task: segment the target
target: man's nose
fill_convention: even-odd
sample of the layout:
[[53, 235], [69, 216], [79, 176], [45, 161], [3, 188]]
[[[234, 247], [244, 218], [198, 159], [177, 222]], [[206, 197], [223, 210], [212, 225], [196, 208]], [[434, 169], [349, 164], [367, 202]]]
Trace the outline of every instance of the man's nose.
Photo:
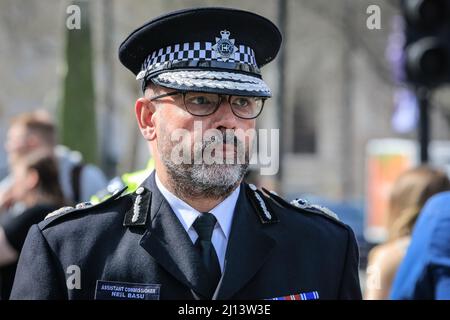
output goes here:
[[216, 128], [221, 127], [223, 127], [227, 129], [235, 129], [237, 125], [237, 118], [234, 114], [232, 110], [232, 108], [229, 102], [229, 99], [223, 97], [221, 101], [218, 109], [214, 114], [214, 125]]

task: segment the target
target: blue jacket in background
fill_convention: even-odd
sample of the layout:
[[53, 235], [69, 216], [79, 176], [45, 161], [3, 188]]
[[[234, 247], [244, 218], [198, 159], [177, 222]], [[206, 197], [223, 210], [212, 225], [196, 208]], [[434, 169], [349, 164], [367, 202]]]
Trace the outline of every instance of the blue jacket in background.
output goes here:
[[391, 299], [425, 299], [450, 300], [450, 192], [445, 192], [434, 196], [427, 202], [420, 215], [413, 232], [410, 246], [395, 278], [391, 293]]

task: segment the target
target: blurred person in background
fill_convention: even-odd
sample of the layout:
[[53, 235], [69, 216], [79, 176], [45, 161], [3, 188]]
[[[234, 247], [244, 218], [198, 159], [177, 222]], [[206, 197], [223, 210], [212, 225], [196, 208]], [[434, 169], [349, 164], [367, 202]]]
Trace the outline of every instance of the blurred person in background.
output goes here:
[[11, 176], [12, 183], [10, 191], [13, 202], [21, 204], [22, 211], [11, 211], [0, 216], [0, 269], [1, 299], [8, 299], [13, 283], [18, 257], [29, 229], [32, 225], [38, 223], [44, 219], [46, 215], [65, 204], [64, 197], [58, 181], [58, 171], [57, 164], [52, 154], [42, 150], [37, 150], [17, 158], [11, 167], [12, 171]]
[[[97, 167], [91, 164], [87, 164], [83, 163], [81, 154], [70, 150], [66, 147], [57, 144], [56, 133], [56, 128], [49, 114], [43, 110], [21, 114], [12, 119], [5, 144], [5, 148], [7, 152], [9, 165], [14, 164], [15, 159], [38, 149], [54, 154], [57, 161], [61, 187], [63, 191], [65, 198], [74, 203], [82, 201], [89, 201], [90, 197], [100, 190], [106, 187], [107, 181], [102, 171]], [[15, 204], [11, 200], [9, 189], [12, 185], [10, 176], [7, 176], [0, 184], [0, 212], [6, 210]]]
[[[132, 32], [120, 46], [119, 59], [141, 81], [142, 96], [136, 100], [135, 113], [139, 128], [154, 157], [155, 169], [133, 193], [122, 195], [124, 189], [98, 205], [57, 211], [38, 225], [31, 228], [20, 256], [11, 299], [79, 299], [232, 300], [281, 299], [285, 300], [360, 299], [361, 295], [358, 273], [358, 248], [354, 234], [350, 227], [339, 221], [330, 210], [300, 201], [291, 203], [268, 191], [263, 191], [243, 182], [250, 160], [253, 136], [242, 137], [241, 133], [256, 130], [256, 119], [263, 110], [265, 100], [271, 96], [270, 88], [262, 79], [260, 68], [275, 58], [281, 46], [282, 36], [277, 26], [264, 17], [237, 9], [204, 7], [172, 12], [152, 20]], [[185, 147], [186, 162], [177, 163], [175, 154], [180, 146]], [[206, 154], [211, 146], [219, 159], [208, 163], [211, 158]], [[182, 143], [173, 141], [173, 132], [185, 134]], [[191, 156], [207, 156], [198, 163]], [[199, 132], [200, 141], [191, 140]], [[165, 56], [151, 57], [169, 51]], [[218, 134], [209, 137], [211, 130]]]
[[435, 194], [443, 191], [450, 190], [450, 181], [444, 172], [425, 166], [421, 166], [416, 168], [408, 170], [399, 177], [394, 184], [391, 193], [389, 205], [388, 222], [388, 241], [372, 249], [369, 255], [367, 273], [374, 281], [369, 282], [365, 291], [365, 299], [374, 300], [388, 299], [391, 288], [395, 275], [400, 264], [405, 255], [411, 240], [411, 234], [416, 221], [422, 208], [427, 200]]
[[413, 300], [450, 300], [450, 192], [445, 192], [434, 196], [427, 202], [421, 213], [413, 232], [411, 242], [405, 257], [400, 266], [394, 281], [391, 293], [391, 299]]
[[13, 202], [11, 186], [11, 177], [8, 176], [8, 177], [1, 181], [0, 182], [0, 215], [5, 212], [9, 210], [10, 210], [13, 205]]

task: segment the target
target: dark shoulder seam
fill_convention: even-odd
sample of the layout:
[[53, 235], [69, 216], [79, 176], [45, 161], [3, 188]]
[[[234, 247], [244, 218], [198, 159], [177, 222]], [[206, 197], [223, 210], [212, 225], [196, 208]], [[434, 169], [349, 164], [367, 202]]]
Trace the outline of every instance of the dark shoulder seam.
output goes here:
[[[339, 298], [341, 295], [342, 289], [344, 284], [344, 280], [347, 266], [349, 258], [349, 252], [351, 249], [352, 241], [355, 241], [356, 250], [359, 250], [359, 248], [356, 237], [353, 231], [350, 226], [346, 225], [345, 225], [347, 232], [346, 237], [347, 235], [346, 241], [347, 239], [345, 253], [345, 258], [344, 263], [342, 269], [341, 277], [339, 285], [338, 294]], [[359, 255], [359, 251], [357, 252], [358, 258], [358, 270], [359, 268], [360, 259]]]
[[[53, 261], [55, 268], [58, 273], [57, 277], [58, 276], [60, 279], [65, 279], [64, 268], [63, 270], [62, 264], [60, 260], [55, 253], [53, 249], [47, 239], [38, 225], [35, 225], [38, 233], [45, 245], [48, 251], [49, 256]], [[63, 288], [59, 286], [58, 285], [60, 291], [67, 296], [67, 291]], [[58, 284], [60, 284], [59, 280], [58, 282], [57, 280]]]

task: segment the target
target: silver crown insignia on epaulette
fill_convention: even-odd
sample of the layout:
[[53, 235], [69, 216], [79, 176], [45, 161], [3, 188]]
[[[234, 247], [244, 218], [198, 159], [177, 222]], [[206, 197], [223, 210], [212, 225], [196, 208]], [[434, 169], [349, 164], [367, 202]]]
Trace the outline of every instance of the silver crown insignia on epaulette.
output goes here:
[[293, 206], [303, 209], [314, 209], [319, 211], [339, 221], [339, 219], [338, 215], [329, 209], [320, 205], [314, 204], [312, 204], [306, 200], [298, 198], [290, 202]]
[[298, 199], [293, 200], [289, 203], [292, 205], [299, 208], [303, 209], [307, 209], [312, 207], [312, 206], [307, 200], [298, 198]]
[[90, 202], [83, 202], [78, 204], [77, 204], [75, 208], [76, 209], [82, 209], [87, 208], [92, 206], [94, 205]]

